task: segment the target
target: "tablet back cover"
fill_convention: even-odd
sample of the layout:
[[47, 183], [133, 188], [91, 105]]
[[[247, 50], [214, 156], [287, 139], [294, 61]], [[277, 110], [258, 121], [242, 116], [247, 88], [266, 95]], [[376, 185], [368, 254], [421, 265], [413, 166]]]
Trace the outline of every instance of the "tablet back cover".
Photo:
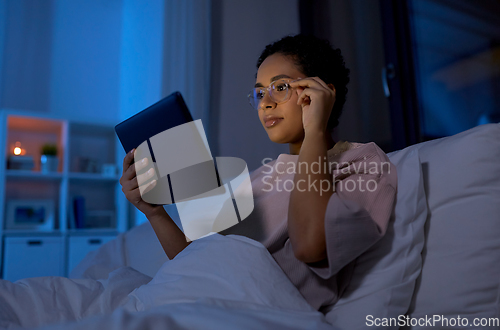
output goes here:
[[142, 111], [115, 126], [115, 131], [126, 153], [139, 146], [143, 142], [155, 135], [169, 129], [188, 122], [194, 121], [180, 93], [175, 92]]

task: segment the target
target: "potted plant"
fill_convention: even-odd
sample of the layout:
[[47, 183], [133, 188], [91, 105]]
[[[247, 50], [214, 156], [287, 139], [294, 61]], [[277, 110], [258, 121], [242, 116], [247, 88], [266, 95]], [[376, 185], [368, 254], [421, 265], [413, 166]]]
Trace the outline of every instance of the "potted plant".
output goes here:
[[41, 170], [43, 173], [52, 172], [56, 172], [58, 167], [58, 162], [59, 160], [57, 156], [58, 151], [57, 144], [47, 143], [42, 146], [41, 153]]

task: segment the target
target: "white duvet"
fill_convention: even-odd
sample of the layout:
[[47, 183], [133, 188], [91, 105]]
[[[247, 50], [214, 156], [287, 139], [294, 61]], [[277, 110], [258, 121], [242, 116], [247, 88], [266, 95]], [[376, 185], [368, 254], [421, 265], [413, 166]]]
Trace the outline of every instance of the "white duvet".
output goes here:
[[71, 279], [60, 277], [45, 277], [25, 279], [16, 282], [0, 281], [0, 328], [79, 329], [272, 329], [332, 329], [322, 314], [312, 308], [288, 279], [265, 248], [260, 243], [241, 236], [215, 234], [193, 242], [171, 261], [165, 262], [153, 278], [128, 267], [122, 267], [110, 272], [106, 280], [84, 279]]

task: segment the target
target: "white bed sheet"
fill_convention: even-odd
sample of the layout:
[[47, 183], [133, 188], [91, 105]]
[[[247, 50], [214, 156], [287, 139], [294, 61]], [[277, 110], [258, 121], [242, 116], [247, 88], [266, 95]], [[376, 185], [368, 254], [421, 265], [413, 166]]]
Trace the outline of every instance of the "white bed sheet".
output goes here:
[[161, 306], [142, 312], [130, 312], [120, 308], [111, 314], [87, 318], [79, 322], [71, 322], [43, 327], [33, 328], [39, 330], [143, 330], [147, 329], [154, 330], [201, 329], [205, 330], [242, 329], [278, 329], [299, 330], [310, 329], [327, 330], [336, 329], [325, 322], [324, 317], [316, 312], [301, 312], [276, 309], [256, 305], [251, 308], [247, 308], [252, 304], [243, 304], [239, 306], [233, 302], [226, 302], [216, 299], [211, 301], [201, 301], [194, 303], [180, 303]]
[[323, 315], [312, 308], [288, 279], [265, 248], [260, 243], [241, 236], [215, 234], [193, 242], [172, 261], [165, 262], [153, 278], [129, 267], [122, 267], [112, 271], [106, 279], [71, 279], [60, 277], [47, 277], [26, 279], [15, 282], [0, 281], [0, 327], [4, 328], [83, 329], [231, 329], [239, 328], [246, 329], [280, 328], [293, 329], [331, 329]]
[[198, 329], [208, 330], [239, 329], [284, 329], [293, 330], [316, 329], [320, 330], [333, 329], [333, 327], [324, 322], [323, 318], [316, 313], [306, 312], [293, 312], [282, 310], [266, 308], [254, 309], [248, 309], [247, 306], [235, 307], [233, 302], [225, 306], [223, 301], [214, 300], [210, 302], [204, 301], [193, 303], [172, 304], [167, 306], [162, 306], [143, 312], [132, 313], [119, 308], [111, 314], [88, 318], [80, 322], [73, 322], [37, 328], [37, 330], [105, 330], [133, 330]]

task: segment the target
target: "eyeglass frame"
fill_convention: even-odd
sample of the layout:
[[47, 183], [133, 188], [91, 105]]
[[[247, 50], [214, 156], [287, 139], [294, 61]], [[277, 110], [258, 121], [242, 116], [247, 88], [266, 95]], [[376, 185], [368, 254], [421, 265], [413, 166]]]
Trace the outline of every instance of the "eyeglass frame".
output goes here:
[[[260, 106], [259, 108], [260, 103], [265, 96], [265, 95], [269, 94], [269, 96], [273, 102], [277, 104], [281, 104], [286, 102], [290, 99], [292, 95], [289, 91], [294, 88], [292, 87], [291, 87], [289, 83], [295, 81], [295, 79], [287, 78], [282, 78], [274, 81], [270, 83], [268, 87], [258, 87], [260, 88], [267, 91], [257, 104], [256, 108], [252, 103], [252, 99], [256, 99], [253, 96], [254, 92], [253, 92], [257, 87], [252, 90], [247, 96], [247, 97], [252, 108], [256, 110], [259, 110]], [[273, 98], [271, 90], [274, 85], [274, 84], [279, 81], [289, 81], [285, 83], [287, 87], [287, 94], [285, 97], [285, 99], [278, 102]]]

